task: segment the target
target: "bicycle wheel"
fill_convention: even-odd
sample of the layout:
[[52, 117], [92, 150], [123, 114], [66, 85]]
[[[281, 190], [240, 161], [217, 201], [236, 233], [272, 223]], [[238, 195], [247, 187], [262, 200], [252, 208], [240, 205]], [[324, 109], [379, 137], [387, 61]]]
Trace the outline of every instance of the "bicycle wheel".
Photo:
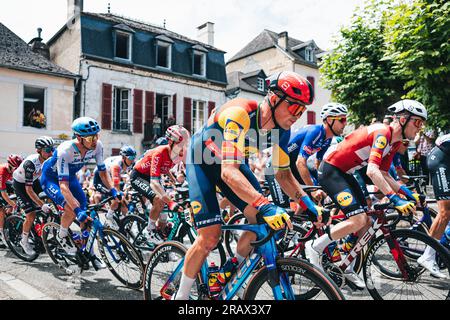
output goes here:
[[[364, 278], [369, 292], [374, 299], [379, 300], [383, 299], [394, 300], [429, 300], [433, 299], [441, 300], [450, 299], [450, 274], [450, 259], [448, 251], [436, 241], [425, 234], [417, 231], [400, 229], [392, 231], [390, 236], [399, 244], [407, 263], [406, 269], [408, 273], [407, 279], [404, 279], [396, 263], [389, 247], [383, 236], [374, 241], [368, 250], [363, 269]], [[417, 263], [417, 258], [422, 255], [427, 245], [436, 250], [436, 254], [442, 268], [441, 272], [447, 275], [448, 279], [439, 279], [435, 278], [425, 269]]]
[[147, 238], [145, 237], [143, 232], [147, 226], [147, 222], [142, 217], [135, 215], [128, 215], [121, 221], [120, 226], [120, 232], [126, 237], [129, 242], [133, 244], [137, 249], [142, 250], [150, 249], [147, 244]]
[[26, 262], [33, 262], [39, 257], [40, 253], [40, 248], [43, 248], [40, 244], [41, 241], [33, 229], [30, 230], [29, 237], [29, 241], [36, 253], [32, 255], [27, 255], [24, 251], [20, 244], [22, 236], [22, 231], [25, 220], [21, 216], [13, 215], [8, 217], [5, 221], [4, 229], [5, 239], [8, 246], [15, 256]]
[[[305, 293], [316, 287], [320, 289], [321, 293], [313, 298], [317, 299], [344, 300], [345, 298], [342, 293], [333, 281], [325, 274], [308, 262], [299, 259], [289, 258], [277, 258], [277, 269], [280, 275], [285, 273], [290, 280], [290, 284], [294, 293], [296, 300], [303, 299]], [[269, 275], [266, 267], [264, 266], [252, 277], [248, 284], [244, 293], [243, 300], [274, 300], [272, 288], [269, 283]]]
[[[56, 235], [59, 233], [60, 225], [52, 222], [46, 224], [43, 228], [42, 239], [44, 247], [47, 253], [51, 259], [57, 266], [65, 271], [69, 276], [76, 273], [80, 273], [84, 270], [80, 266], [80, 261], [77, 256], [68, 255], [56, 239]], [[69, 237], [71, 240], [73, 245], [75, 245], [72, 239], [72, 233], [69, 228]]]
[[[182, 267], [180, 264], [188, 249], [182, 244], [175, 241], [171, 241], [162, 244], [155, 249], [149, 259], [144, 274], [144, 300], [170, 300], [177, 291], [178, 290], [182, 272]], [[192, 299], [198, 299], [202, 297], [198, 278], [190, 294]]]
[[132, 289], [140, 289], [143, 283], [142, 278], [144, 267], [140, 254], [124, 236], [115, 230], [108, 229], [104, 229], [102, 238], [99, 234], [97, 238], [99, 252], [100, 252], [103, 260], [107, 265], [112, 274], [124, 285]]

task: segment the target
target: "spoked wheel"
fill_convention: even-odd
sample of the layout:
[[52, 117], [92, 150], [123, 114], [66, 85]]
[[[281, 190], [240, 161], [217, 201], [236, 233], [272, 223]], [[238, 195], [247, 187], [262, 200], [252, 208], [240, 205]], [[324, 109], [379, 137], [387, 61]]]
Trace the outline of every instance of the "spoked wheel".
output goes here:
[[[391, 234], [392, 238], [399, 244], [399, 247], [405, 258], [406, 262], [405, 268], [406, 275], [402, 274], [394, 258], [399, 253], [395, 251], [391, 251], [384, 237], [379, 237], [371, 246], [367, 252], [367, 257], [363, 268], [366, 285], [372, 297], [378, 300], [384, 299], [391, 300], [450, 300], [450, 259], [448, 250], [441, 245], [436, 241], [428, 236], [420, 232], [412, 230], [394, 230]], [[418, 264], [417, 260], [424, 252], [427, 245], [431, 246], [436, 252], [436, 256], [441, 268], [441, 272], [447, 276], [447, 279], [440, 279], [431, 275], [430, 272]]]
[[147, 222], [142, 217], [135, 215], [128, 215], [121, 221], [120, 226], [120, 231], [135, 248], [140, 251], [142, 256], [144, 256], [144, 253], [154, 248], [150, 247], [147, 240], [147, 237], [144, 232], [147, 226]]
[[[43, 229], [42, 238], [45, 249], [47, 253], [55, 264], [62, 269], [69, 275], [71, 275], [83, 271], [79, 267], [79, 259], [75, 256], [68, 255], [56, 239], [57, 234], [58, 234], [60, 229], [60, 225], [52, 222], [45, 224]], [[74, 245], [76, 243], [71, 243]], [[69, 240], [73, 241], [72, 239]], [[71, 238], [71, 236], [68, 237]]]
[[34, 230], [30, 230], [29, 238], [29, 242], [34, 249], [35, 254], [31, 255], [27, 255], [20, 244], [22, 236], [22, 231], [25, 220], [20, 216], [14, 215], [10, 215], [5, 221], [4, 231], [5, 237], [6, 242], [11, 251], [19, 258], [24, 261], [29, 262], [36, 260], [39, 256], [41, 252], [42, 246], [42, 242]]
[[103, 229], [103, 237], [98, 236], [97, 238], [99, 251], [101, 254], [103, 260], [107, 265], [112, 274], [124, 285], [132, 289], [140, 289], [143, 284], [142, 278], [144, 267], [140, 254], [124, 236], [118, 232], [110, 229]]
[[[277, 269], [280, 275], [282, 275], [288, 280], [293, 292], [295, 300], [304, 300], [306, 296], [305, 293], [309, 292], [312, 288], [318, 288], [321, 294], [314, 296], [314, 299], [323, 300], [343, 300], [345, 299], [342, 293], [333, 281], [327, 275], [316, 268], [310, 263], [300, 259], [288, 258], [279, 258], [277, 261]], [[266, 267], [262, 267], [251, 279], [245, 291], [243, 300], [274, 300], [273, 292], [269, 283], [269, 274]], [[288, 299], [288, 292], [283, 290], [284, 299]]]
[[[171, 241], [162, 244], [155, 249], [149, 259], [144, 274], [144, 300], [170, 300], [177, 291], [178, 290], [183, 268], [184, 257], [187, 251], [187, 248], [179, 242]], [[202, 296], [198, 279], [192, 289], [190, 298], [196, 300], [201, 298]]]

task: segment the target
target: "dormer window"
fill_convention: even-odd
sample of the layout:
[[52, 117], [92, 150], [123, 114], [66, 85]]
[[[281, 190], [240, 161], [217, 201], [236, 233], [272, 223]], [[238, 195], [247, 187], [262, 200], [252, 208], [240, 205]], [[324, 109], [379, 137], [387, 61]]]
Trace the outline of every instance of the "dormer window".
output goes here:
[[115, 58], [131, 61], [132, 59], [132, 44], [133, 34], [136, 32], [125, 24], [118, 24], [113, 27], [115, 31]]
[[195, 45], [192, 49], [193, 49], [193, 74], [197, 76], [206, 77], [206, 61], [208, 50], [203, 47], [199, 45]]
[[311, 47], [307, 47], [305, 50], [305, 60], [309, 62], [314, 62], [314, 53], [312, 48]]
[[131, 56], [132, 38], [130, 34], [122, 32], [116, 31], [116, 36], [115, 57], [118, 58], [126, 60], [131, 60]]
[[172, 48], [173, 40], [165, 36], [160, 36], [156, 37], [157, 41], [157, 56], [156, 58], [157, 62], [157, 66], [162, 68], [171, 69], [171, 62]]
[[265, 90], [265, 82], [263, 78], [258, 78], [257, 83], [257, 89], [260, 91], [264, 92]]

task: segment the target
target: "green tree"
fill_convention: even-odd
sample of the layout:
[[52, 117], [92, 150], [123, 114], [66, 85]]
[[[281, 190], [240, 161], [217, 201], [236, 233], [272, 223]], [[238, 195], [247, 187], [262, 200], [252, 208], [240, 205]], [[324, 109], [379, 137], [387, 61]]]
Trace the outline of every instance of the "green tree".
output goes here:
[[386, 29], [384, 33], [386, 52], [383, 61], [392, 63], [392, 69], [393, 73], [406, 79], [404, 87], [406, 91], [405, 98], [415, 99], [423, 103], [427, 108], [430, 115], [428, 123], [433, 127], [450, 130], [450, 39], [450, 5], [449, 1], [433, 0], [414, 0], [413, 2], [400, 4], [393, 9], [386, 22]]
[[350, 119], [357, 124], [367, 124], [373, 116], [381, 119], [385, 115], [387, 107], [399, 100], [406, 93], [403, 89], [404, 77], [399, 73], [391, 73], [393, 62], [388, 59], [382, 60], [386, 50], [384, 39], [386, 15], [389, 9], [386, 1], [370, 1], [355, 13], [350, 26], [341, 29], [339, 38], [336, 42], [336, 48], [323, 57], [320, 69], [323, 76], [321, 84], [326, 88], [331, 90], [333, 100], [348, 105], [350, 110]]

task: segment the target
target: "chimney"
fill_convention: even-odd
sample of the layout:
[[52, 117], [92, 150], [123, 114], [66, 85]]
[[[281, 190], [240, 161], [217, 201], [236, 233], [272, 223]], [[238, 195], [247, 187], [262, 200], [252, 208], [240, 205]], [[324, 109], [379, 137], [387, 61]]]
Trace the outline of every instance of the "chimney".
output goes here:
[[206, 23], [198, 27], [198, 33], [197, 40], [201, 42], [205, 43], [211, 46], [214, 46], [214, 23], [210, 22], [206, 22]]
[[69, 20], [83, 12], [83, 0], [67, 0], [67, 20]]
[[287, 50], [288, 48], [288, 33], [289, 32], [285, 31], [278, 34], [278, 46], [282, 48], [283, 50]]
[[43, 40], [41, 37], [42, 32], [42, 28], [37, 28], [38, 33], [38, 37], [32, 39], [28, 44], [32, 50], [32, 51], [41, 55], [47, 59], [48, 60], [50, 60], [50, 52], [48, 46], [44, 43], [41, 41]]

